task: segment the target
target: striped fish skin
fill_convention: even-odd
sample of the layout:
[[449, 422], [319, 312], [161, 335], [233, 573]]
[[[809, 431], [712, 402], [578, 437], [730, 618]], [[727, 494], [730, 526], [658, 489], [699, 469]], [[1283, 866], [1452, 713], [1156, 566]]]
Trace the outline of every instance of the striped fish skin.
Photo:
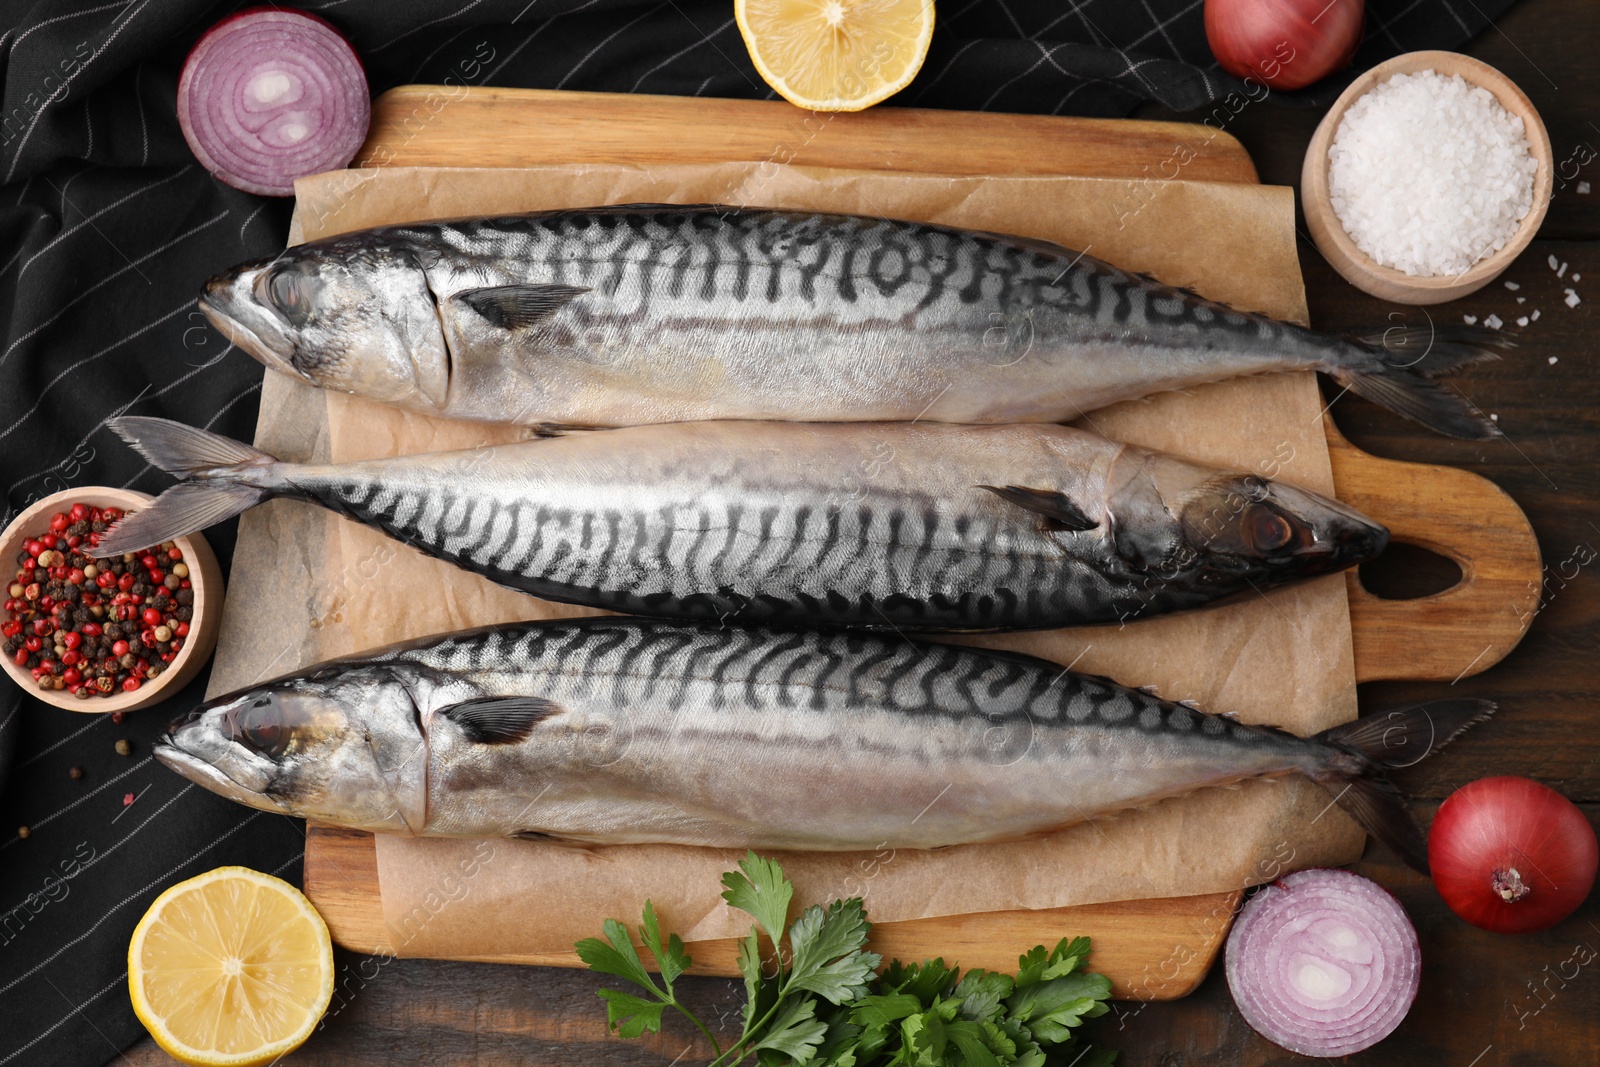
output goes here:
[[503, 584], [552, 600], [652, 616], [722, 621], [933, 630], [1002, 630], [1131, 621], [1342, 569], [1379, 553], [1387, 531], [1343, 504], [1282, 482], [1202, 466], [1054, 425], [830, 424], [733, 422], [645, 426], [452, 452], [331, 465], [284, 464], [235, 442], [164, 420], [129, 418], [114, 426], [154, 461], [188, 479], [109, 536], [96, 550], [107, 555], [193, 531], [166, 521], [211, 490], [234, 512], [273, 495], [313, 501]]
[[[363, 829], [433, 836], [523, 836], [602, 844], [653, 842], [738, 847], [826, 850], [940, 846], [1027, 836], [1202, 788], [1250, 778], [1298, 773], [1338, 790], [1365, 794], [1374, 763], [1348, 735], [1356, 723], [1310, 739], [1213, 715], [1028, 657], [871, 634], [681, 625], [620, 617], [512, 625], [429, 639], [340, 661], [212, 701], [175, 724], [155, 753], [172, 769], [248, 805]], [[1463, 709], [1428, 721], [1435, 747], [1487, 711], [1479, 701], [1460, 701]]]
[[221, 332], [269, 366], [312, 382], [438, 415], [532, 425], [601, 426], [721, 419], [999, 422], [1068, 421], [1113, 402], [1248, 374], [1314, 369], [1443, 432], [1484, 437], [1494, 427], [1459, 397], [1427, 381], [1487, 355], [1484, 345], [1504, 344], [1491, 331], [1441, 330], [1422, 336], [1394, 329], [1375, 340], [1351, 341], [1227, 307], [1047, 242], [869, 217], [728, 208], [638, 205], [385, 227], [297, 246], [282, 255], [240, 266], [209, 281], [199, 305]]

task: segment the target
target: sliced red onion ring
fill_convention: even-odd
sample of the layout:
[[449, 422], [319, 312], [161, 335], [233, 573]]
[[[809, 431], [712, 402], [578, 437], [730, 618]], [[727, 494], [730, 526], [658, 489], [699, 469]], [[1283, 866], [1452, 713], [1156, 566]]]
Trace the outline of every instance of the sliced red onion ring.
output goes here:
[[370, 118], [370, 98], [363, 67], [349, 43], [325, 21], [299, 11], [257, 7], [231, 16], [210, 29], [189, 53], [179, 82], [177, 116], [192, 152], [213, 175], [230, 186], [261, 195], [292, 196], [294, 179], [346, 166], [364, 142]]
[[1389, 1035], [1404, 1018], [1416, 996], [1420, 977], [1420, 948], [1415, 931], [1398, 901], [1375, 883], [1345, 870], [1317, 869], [1292, 873], [1258, 892], [1241, 911], [1226, 945], [1226, 977], [1244, 1020], [1262, 1036], [1288, 1050], [1311, 1057], [1339, 1057], [1367, 1049]]

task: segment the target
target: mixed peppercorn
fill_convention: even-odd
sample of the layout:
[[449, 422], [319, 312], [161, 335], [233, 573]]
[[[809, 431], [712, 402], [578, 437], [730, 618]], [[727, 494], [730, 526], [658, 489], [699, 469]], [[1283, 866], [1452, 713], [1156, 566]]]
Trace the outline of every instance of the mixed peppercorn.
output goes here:
[[80, 550], [98, 544], [104, 532], [124, 514], [123, 509], [76, 504], [52, 516], [48, 530], [26, 541], [4, 604], [6, 619], [0, 626], [4, 653], [13, 663], [29, 670], [41, 690], [65, 690], [82, 699], [133, 691], [158, 676], [177, 655], [189, 634], [194, 598], [189, 568], [175, 542], [110, 559], [95, 559]]

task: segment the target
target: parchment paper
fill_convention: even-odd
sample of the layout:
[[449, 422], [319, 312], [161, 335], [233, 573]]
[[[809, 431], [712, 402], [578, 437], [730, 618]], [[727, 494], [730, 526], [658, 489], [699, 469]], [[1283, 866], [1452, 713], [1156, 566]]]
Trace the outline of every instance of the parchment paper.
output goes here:
[[[390, 222], [628, 202], [727, 203], [876, 214], [1047, 238], [1244, 308], [1304, 323], [1306, 311], [1294, 244], [1291, 190], [1225, 183], [1132, 183], [1108, 179], [908, 176], [749, 164], [713, 166], [581, 166], [509, 170], [399, 169], [337, 172], [300, 182], [292, 242]], [[1364, 837], [1317, 786], [1295, 778], [1200, 792], [1028, 841], [937, 850], [782, 856], [802, 903], [863, 894], [876, 921], [1235, 890], [1270, 878], [1281, 868], [1346, 863], [1359, 856]], [[649, 895], [666, 923], [689, 940], [739, 935], [748, 924], [718, 900], [719, 878], [739, 854], [689, 847], [633, 846], [587, 849], [501, 839], [491, 843], [379, 836], [376, 844], [384, 913], [396, 954], [500, 958], [567, 950], [608, 916], [634, 916]], [[281, 633], [265, 635], [225, 627], [212, 680], [217, 692], [326, 658], [410, 637], [514, 619], [596, 614], [511, 592], [312, 506], [290, 502], [257, 509], [243, 519], [230, 599], [231, 618], [278, 619]], [[1254, 722], [1272, 722], [1305, 735], [1356, 716], [1349, 619], [1342, 576], [1331, 576], [1230, 605], [1130, 625], [972, 639], [977, 643], [1025, 651]], [[1319, 392], [1311, 374], [1236, 380], [1092, 413], [1081, 423], [1108, 436], [1332, 492]], [[343, 460], [499, 443], [522, 438], [524, 431], [434, 419], [307, 387], [268, 373], [256, 443], [286, 457]], [[928, 783], [929, 804], [940, 803], [941, 782]]]

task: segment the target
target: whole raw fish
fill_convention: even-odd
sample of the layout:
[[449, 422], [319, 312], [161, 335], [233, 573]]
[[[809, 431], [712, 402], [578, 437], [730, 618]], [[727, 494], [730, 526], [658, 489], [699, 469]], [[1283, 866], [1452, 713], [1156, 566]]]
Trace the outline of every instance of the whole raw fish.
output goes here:
[[254, 807], [366, 830], [441, 836], [519, 836], [604, 844], [650, 842], [771, 849], [929, 848], [1037, 834], [1103, 814], [1249, 778], [1301, 774], [1323, 785], [1373, 833], [1425, 870], [1423, 838], [1379, 768], [1408, 765], [1494, 710], [1483, 700], [1449, 700], [1359, 720], [1307, 738], [1198, 711], [1031, 657], [911, 641], [895, 635], [750, 629], [602, 618], [513, 625], [436, 638], [344, 659], [210, 701], [174, 725], [154, 751], [164, 764], [216, 792]]
[[1055, 425], [841, 424], [731, 422], [643, 426], [467, 450], [330, 465], [289, 464], [234, 441], [166, 420], [126, 417], [111, 425], [154, 463], [186, 480], [117, 527], [91, 552], [111, 556], [188, 533], [275, 496], [319, 503], [427, 552], [540, 597], [633, 613], [678, 618], [942, 630], [1015, 629], [1114, 622], [1183, 609], [1357, 564], [1383, 550], [1388, 531], [1338, 502], [1283, 482], [1202, 466]]
[[1387, 329], [1366, 337], [1335, 337], [1231, 308], [1044, 241], [869, 217], [703, 206], [633, 205], [384, 227], [320, 240], [231, 270], [209, 281], [199, 305], [220, 331], [268, 366], [315, 384], [438, 415], [530, 425], [604, 426], [714, 419], [993, 422], [1066, 421], [1115, 402], [1247, 374], [1308, 369], [1321, 370], [1352, 391], [1443, 433], [1472, 438], [1495, 436], [1494, 425], [1458, 393], [1431, 382], [1509, 343], [1483, 328]]

